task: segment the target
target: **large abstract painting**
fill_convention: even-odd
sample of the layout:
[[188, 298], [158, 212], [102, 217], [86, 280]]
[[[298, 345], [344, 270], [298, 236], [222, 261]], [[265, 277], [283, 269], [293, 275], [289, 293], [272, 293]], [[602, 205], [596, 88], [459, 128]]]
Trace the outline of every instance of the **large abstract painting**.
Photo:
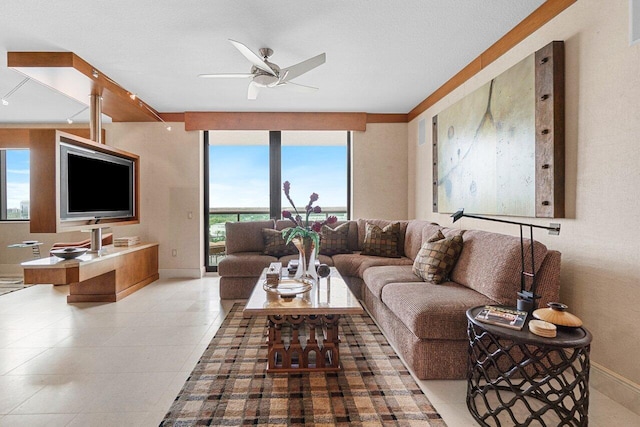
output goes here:
[[[549, 205], [560, 201], [538, 193], [547, 191], [542, 187], [557, 183], [555, 179], [548, 180], [537, 169], [561, 168], [563, 177], [564, 164], [552, 152], [550, 161], [538, 147], [537, 143], [548, 136], [554, 125], [554, 116], [544, 112], [550, 108], [543, 103], [553, 102], [554, 93], [538, 95], [539, 90], [547, 90], [535, 86], [544, 86], [540, 79], [538, 68], [546, 66], [552, 58], [542, 57], [537, 53], [531, 55], [434, 117], [434, 211], [445, 213], [454, 212], [461, 208], [470, 213], [534, 217], [539, 216], [557, 216], [564, 211], [554, 210], [549, 214]], [[549, 73], [553, 83], [554, 74]]]

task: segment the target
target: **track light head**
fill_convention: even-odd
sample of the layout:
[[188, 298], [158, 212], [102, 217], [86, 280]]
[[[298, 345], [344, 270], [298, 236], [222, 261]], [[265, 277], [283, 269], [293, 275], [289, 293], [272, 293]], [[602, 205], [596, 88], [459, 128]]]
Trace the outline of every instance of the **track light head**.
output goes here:
[[6, 99], [3, 98], [1, 99], [2, 105], [6, 106], [10, 104], [9, 103]]

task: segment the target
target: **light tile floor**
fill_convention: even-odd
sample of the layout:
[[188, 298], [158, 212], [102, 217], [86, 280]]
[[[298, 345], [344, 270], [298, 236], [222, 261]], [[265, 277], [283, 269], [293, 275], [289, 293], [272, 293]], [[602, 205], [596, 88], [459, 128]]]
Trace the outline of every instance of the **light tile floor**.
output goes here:
[[[208, 276], [202, 279], [182, 280], [160, 280], [116, 303], [66, 304], [67, 286], [40, 285], [0, 296], [0, 426], [158, 426], [195, 364], [214, 335], [234, 301], [220, 301], [217, 276]], [[465, 405], [466, 385], [465, 381], [420, 381], [421, 387], [449, 426], [475, 426]], [[640, 417], [592, 389], [590, 411], [590, 426], [640, 426]]]

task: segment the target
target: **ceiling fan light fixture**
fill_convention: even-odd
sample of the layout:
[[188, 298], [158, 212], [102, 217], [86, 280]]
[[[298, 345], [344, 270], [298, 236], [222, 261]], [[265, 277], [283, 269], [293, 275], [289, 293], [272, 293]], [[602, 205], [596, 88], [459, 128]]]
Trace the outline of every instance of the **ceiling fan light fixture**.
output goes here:
[[205, 78], [226, 78], [245, 77], [252, 78], [248, 88], [247, 97], [250, 100], [255, 100], [261, 88], [271, 88], [283, 86], [290, 84], [296, 87], [306, 88], [306, 91], [315, 91], [317, 88], [300, 85], [290, 81], [305, 73], [310, 71], [326, 62], [326, 54], [323, 53], [299, 63], [286, 68], [281, 68], [268, 59], [274, 53], [272, 49], [264, 47], [259, 49], [259, 54], [255, 53], [245, 45], [229, 38], [229, 41], [252, 65], [250, 73], [228, 73], [206, 74], [199, 74], [198, 77]]

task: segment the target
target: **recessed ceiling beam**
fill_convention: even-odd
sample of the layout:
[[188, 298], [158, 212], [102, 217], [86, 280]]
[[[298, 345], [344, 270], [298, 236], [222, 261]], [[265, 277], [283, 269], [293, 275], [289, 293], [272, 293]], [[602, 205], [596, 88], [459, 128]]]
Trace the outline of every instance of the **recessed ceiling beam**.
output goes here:
[[152, 122], [161, 121], [158, 113], [146, 103], [138, 98], [132, 99], [129, 92], [98, 69], [71, 52], [7, 52], [7, 66], [49, 87], [86, 105], [90, 104], [90, 95], [97, 94], [102, 97], [102, 111], [115, 122]]
[[272, 112], [186, 112], [184, 117], [185, 123], [185, 130], [189, 131], [198, 130], [345, 130], [366, 131], [367, 113], [344, 113], [320, 112], [316, 113]]

